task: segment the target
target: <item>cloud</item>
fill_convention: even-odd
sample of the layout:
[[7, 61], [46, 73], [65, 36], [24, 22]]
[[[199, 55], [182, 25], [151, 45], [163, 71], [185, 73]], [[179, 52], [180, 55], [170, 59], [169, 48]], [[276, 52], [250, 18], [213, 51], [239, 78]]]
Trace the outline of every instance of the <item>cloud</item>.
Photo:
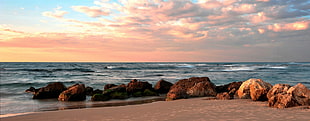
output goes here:
[[285, 31], [292, 31], [305, 30], [309, 28], [309, 25], [310, 21], [296, 21], [298, 22], [290, 23], [284, 23], [280, 24], [276, 23], [272, 25], [270, 25], [269, 24], [268, 29], [276, 32]]
[[[177, 59], [184, 61], [191, 61], [195, 60], [204, 61], [210, 58], [215, 58], [211, 60], [222, 60], [229, 61], [238, 60], [238, 56], [244, 61], [253, 59], [254, 55], [260, 60], [273, 58], [272, 53], [282, 46], [290, 44], [290, 39], [297, 43], [306, 41], [305, 33], [309, 31], [309, 2], [288, 0], [289, 1], [267, 0], [246, 1], [230, 0], [198, 0], [196, 3], [191, 0], [177, 0], [173, 1], [159, 0], [125, 0], [113, 1], [105, 0], [101, 1], [95, 0], [92, 7], [86, 6], [70, 6], [74, 11], [67, 12], [58, 7], [51, 12], [43, 12], [42, 15], [58, 19], [61, 24], [54, 24], [61, 26], [64, 31], [61, 32], [57, 31], [47, 33], [43, 32], [37, 33], [39, 34], [23, 32], [10, 28], [2, 29], [7, 33], [0, 36], [9, 36], [2, 40], [0, 45], [10, 48], [36, 48], [45, 52], [55, 49], [54, 53], [61, 53], [62, 50], [68, 54], [72, 53], [80, 55], [74, 58], [80, 57], [98, 59], [108, 58], [114, 60], [135, 61], [135, 59], [149, 61], [153, 60], [168, 61], [174, 61]], [[70, 18], [65, 14], [76, 14], [85, 13], [89, 18]], [[94, 57], [87, 55], [92, 53], [100, 55], [104, 55], [104, 58]], [[284, 60], [280, 56], [276, 60]], [[49, 22], [45, 24], [53, 24], [55, 23]]]
[[54, 18], [58, 19], [63, 18], [64, 15], [69, 13], [66, 11], [59, 10], [62, 8], [60, 7], [56, 7], [58, 8], [55, 8], [53, 12], [47, 11], [42, 13], [43, 16]]
[[92, 17], [96, 17], [105, 16], [109, 15], [109, 11], [105, 10], [102, 9], [102, 8], [94, 6], [93, 7], [81, 6], [72, 6], [72, 9], [79, 12], [84, 13], [89, 16]]

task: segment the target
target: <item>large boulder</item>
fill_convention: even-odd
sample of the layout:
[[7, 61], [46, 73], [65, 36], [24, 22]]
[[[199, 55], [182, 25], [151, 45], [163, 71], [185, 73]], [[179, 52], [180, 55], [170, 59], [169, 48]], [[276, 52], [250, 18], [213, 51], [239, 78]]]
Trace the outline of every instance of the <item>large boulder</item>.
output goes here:
[[154, 90], [159, 93], [167, 93], [170, 89], [170, 88], [173, 84], [169, 82], [164, 80], [161, 80], [157, 82], [154, 87]]
[[250, 86], [250, 95], [252, 100], [255, 101], [266, 101], [268, 100], [267, 95], [268, 91], [272, 88], [272, 85], [269, 83], [265, 82], [262, 80], [258, 79], [257, 81], [253, 81], [253, 82]]
[[60, 93], [67, 89], [63, 84], [64, 83], [58, 82], [53, 82], [55, 83], [51, 83], [44, 87], [37, 89], [36, 88], [33, 96], [33, 99], [43, 99], [52, 98], [56, 98], [58, 97]]
[[85, 86], [84, 84], [76, 84], [70, 87], [66, 90], [61, 93], [58, 98], [59, 101], [81, 101], [86, 99], [86, 95]]
[[298, 83], [298, 84], [292, 87], [286, 84], [276, 84], [268, 93], [268, 104], [270, 107], [281, 108], [285, 108], [297, 106], [310, 105], [310, 90], [304, 85], [300, 83]]
[[291, 86], [287, 84], [275, 84], [269, 91], [267, 94], [267, 98], [269, 99], [273, 96], [277, 95], [278, 94], [286, 94], [287, 92]]
[[251, 99], [255, 101], [258, 100], [267, 100], [267, 96], [266, 96], [268, 92], [272, 87], [272, 85], [260, 79], [250, 79], [242, 83], [237, 92], [239, 98], [244, 99]]
[[150, 83], [141, 81], [137, 81], [136, 79], [132, 80], [131, 82], [127, 84], [126, 89], [126, 90], [128, 94], [132, 94], [138, 92], [142, 92], [146, 90], [146, 89], [153, 90], [152, 85]]
[[179, 80], [178, 82], [177, 82], [172, 86], [167, 94], [166, 100], [168, 101], [182, 98], [186, 98], [200, 96], [214, 96], [216, 95], [215, 86], [209, 79], [208, 77], [191, 77], [193, 78]]

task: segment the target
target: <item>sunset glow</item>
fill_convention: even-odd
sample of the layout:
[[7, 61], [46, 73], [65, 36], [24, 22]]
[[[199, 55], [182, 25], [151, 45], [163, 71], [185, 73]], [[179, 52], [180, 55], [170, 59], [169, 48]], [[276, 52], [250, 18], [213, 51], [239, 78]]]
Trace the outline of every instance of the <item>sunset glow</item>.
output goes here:
[[77, 62], [123, 62], [196, 61], [211, 62], [218, 61], [222, 62], [235, 61], [310, 61], [310, 27], [310, 1], [285, 1], [263, 0], [250, 1], [240, 0], [139, 0], [81, 0], [77, 1], [71, 0], [48, 0], [44, 1], [34, 0], [1, 0], [0, 5], [0, 62], [66, 62], [70, 61]]

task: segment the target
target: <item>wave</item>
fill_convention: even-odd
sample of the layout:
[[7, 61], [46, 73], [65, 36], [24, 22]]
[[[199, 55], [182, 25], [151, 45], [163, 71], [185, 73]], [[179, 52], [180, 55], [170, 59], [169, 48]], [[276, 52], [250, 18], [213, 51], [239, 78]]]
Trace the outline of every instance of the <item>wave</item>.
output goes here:
[[22, 71], [37, 72], [51, 72], [49, 73], [53, 72], [66, 71], [70, 71], [68, 72], [72, 71], [75, 72], [73, 71], [80, 72], [96, 72], [90, 69], [80, 68], [65, 69], [61, 69], [59, 68], [57, 69], [20, 69], [10, 70], [13, 71]]
[[222, 71], [226, 72], [235, 71], [247, 71], [264, 70], [284, 70], [288, 68], [288, 66], [284, 65], [222, 65], [222, 66], [209, 69], [207, 70], [214, 71]]

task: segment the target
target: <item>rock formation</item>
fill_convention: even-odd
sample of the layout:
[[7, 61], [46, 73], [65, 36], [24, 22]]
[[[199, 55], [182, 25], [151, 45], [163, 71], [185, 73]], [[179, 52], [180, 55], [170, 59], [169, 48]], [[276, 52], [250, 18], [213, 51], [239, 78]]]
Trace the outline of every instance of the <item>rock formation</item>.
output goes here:
[[41, 99], [54, 98], [58, 98], [59, 94], [65, 90], [66, 90], [66, 87], [62, 84], [64, 83], [58, 82], [53, 82], [55, 83], [51, 83], [44, 87], [40, 88], [34, 92], [33, 99]]
[[173, 84], [164, 80], [161, 80], [157, 82], [154, 87], [154, 90], [159, 93], [167, 93], [170, 89], [170, 88]]
[[191, 77], [193, 78], [179, 80], [178, 82], [177, 82], [172, 86], [167, 94], [166, 100], [168, 101], [182, 98], [186, 98], [200, 96], [214, 96], [216, 95], [215, 86], [209, 79], [208, 77]]
[[76, 84], [70, 87], [66, 90], [61, 93], [58, 98], [59, 101], [81, 101], [86, 99], [85, 86], [84, 84]]

